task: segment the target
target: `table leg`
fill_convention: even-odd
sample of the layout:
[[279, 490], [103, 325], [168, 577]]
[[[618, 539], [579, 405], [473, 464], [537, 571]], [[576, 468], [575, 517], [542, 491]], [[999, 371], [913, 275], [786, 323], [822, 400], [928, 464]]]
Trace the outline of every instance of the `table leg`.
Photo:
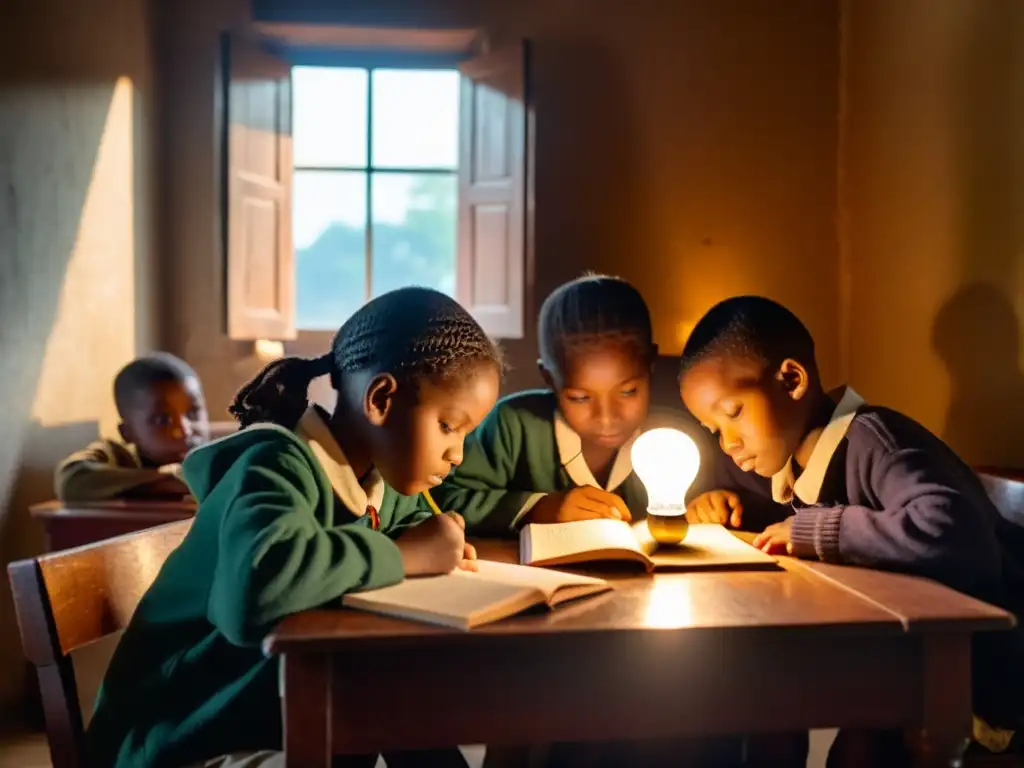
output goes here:
[[281, 692], [283, 713], [285, 758], [286, 768], [331, 768], [330, 720], [329, 699], [330, 657], [326, 654], [287, 654], [282, 658], [283, 670], [283, 688]]
[[971, 697], [971, 636], [967, 634], [934, 635], [924, 638], [923, 690], [924, 726], [921, 732], [911, 743], [915, 766], [919, 768], [959, 768], [970, 740], [972, 720]]

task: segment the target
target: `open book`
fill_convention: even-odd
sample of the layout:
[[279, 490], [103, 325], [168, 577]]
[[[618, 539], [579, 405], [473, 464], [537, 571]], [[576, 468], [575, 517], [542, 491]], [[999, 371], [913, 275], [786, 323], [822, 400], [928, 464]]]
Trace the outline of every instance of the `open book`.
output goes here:
[[645, 520], [634, 524], [608, 519], [598, 519], [556, 524], [528, 524], [520, 532], [520, 562], [525, 565], [553, 566], [612, 560], [630, 560], [640, 562], [647, 570], [754, 569], [773, 569], [779, 567], [774, 558], [735, 537], [720, 524], [692, 524], [684, 541], [676, 545], [659, 544], [650, 536]]
[[490, 561], [480, 560], [477, 572], [456, 571], [446, 575], [409, 578], [399, 584], [374, 590], [347, 594], [342, 598], [345, 606], [376, 613], [467, 630], [514, 615], [536, 606], [555, 607], [567, 601], [608, 591], [612, 586], [601, 579]]

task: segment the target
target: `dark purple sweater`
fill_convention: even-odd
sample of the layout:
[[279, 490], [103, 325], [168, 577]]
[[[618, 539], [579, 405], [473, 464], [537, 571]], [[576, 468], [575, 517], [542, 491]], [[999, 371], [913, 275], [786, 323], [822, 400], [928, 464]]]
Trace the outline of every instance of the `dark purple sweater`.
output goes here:
[[[805, 505], [794, 496], [791, 540], [796, 556], [925, 576], [1021, 615], [1024, 600], [1020, 529], [1001, 517], [988, 497], [977, 475], [943, 442], [912, 419], [886, 408], [862, 406], [829, 463], [816, 505]], [[1009, 724], [1022, 713], [1024, 644], [1021, 631], [981, 634], [975, 645], [975, 710], [993, 724]]]

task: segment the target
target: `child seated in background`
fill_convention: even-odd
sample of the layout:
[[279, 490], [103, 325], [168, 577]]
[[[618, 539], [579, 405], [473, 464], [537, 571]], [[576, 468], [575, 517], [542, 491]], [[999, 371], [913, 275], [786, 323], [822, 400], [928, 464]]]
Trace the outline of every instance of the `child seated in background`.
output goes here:
[[[539, 318], [540, 371], [549, 388], [518, 393], [503, 398], [467, 440], [463, 462], [435, 495], [442, 507], [463, 514], [469, 533], [508, 536], [527, 523], [557, 523], [599, 518], [633, 521], [646, 516], [647, 493], [631, 466], [630, 446], [643, 427], [671, 425], [693, 434], [699, 427], [687, 422], [681, 409], [650, 416], [651, 374], [657, 353], [648, 309], [640, 293], [623, 279], [590, 274], [559, 287], [544, 301]], [[712, 766], [733, 764], [739, 752], [739, 743], [728, 739], [565, 744], [524, 748], [488, 749], [485, 766], [512, 765], [679, 765]]]
[[[689, 411], [717, 437], [722, 449], [741, 470], [771, 479], [774, 500], [792, 505], [791, 517], [767, 527], [753, 543], [769, 552], [926, 576], [980, 599], [1019, 613], [1024, 583], [1020, 560], [1006, 547], [1005, 529], [1011, 525], [999, 516], [976, 474], [943, 442], [909, 417], [885, 408], [866, 405], [849, 386], [826, 393], [819, 378], [812, 336], [790, 311], [768, 299], [748, 296], [729, 299], [712, 308], [696, 326], [683, 351], [680, 380], [681, 396]], [[974, 706], [981, 723], [1013, 730], [1021, 713], [1022, 632], [981, 633], [974, 644]], [[900, 734], [839, 733], [829, 765], [901, 765], [908, 757]], [[805, 753], [794, 760], [802, 766]]]
[[[391, 585], [409, 576], [447, 573], [458, 567], [474, 569], [475, 554], [458, 515], [433, 515], [419, 494], [440, 482], [461, 459], [464, 437], [483, 419], [498, 397], [501, 367], [499, 352], [472, 317], [450, 297], [428, 289], [406, 288], [379, 296], [359, 309], [336, 334], [330, 352], [317, 359], [284, 358], [273, 363], [239, 392], [231, 410], [244, 429], [192, 452], [183, 464], [184, 475], [199, 501], [198, 514], [183, 542], [169, 557], [135, 611], [107, 670], [86, 737], [88, 765], [107, 768], [164, 768], [243, 766], [284, 768], [278, 658], [264, 656], [260, 641], [285, 616], [319, 606], [336, 606], [347, 592]], [[386, 755], [388, 765], [466, 766], [457, 749]], [[327, 375], [338, 396], [332, 413], [306, 401], [311, 380]], [[364, 716], [356, 690], [347, 704], [353, 717]], [[373, 766], [375, 754], [345, 763]]]
[[127, 497], [160, 498], [180, 498], [188, 494], [188, 488], [178, 476], [181, 462], [189, 451], [209, 440], [209, 422], [201, 384], [195, 372], [184, 361], [170, 354], [158, 352], [134, 360], [121, 369], [114, 381], [114, 398], [120, 420], [119, 429], [123, 442], [101, 439], [65, 459], [55, 471], [55, 492], [62, 501], [95, 501]]

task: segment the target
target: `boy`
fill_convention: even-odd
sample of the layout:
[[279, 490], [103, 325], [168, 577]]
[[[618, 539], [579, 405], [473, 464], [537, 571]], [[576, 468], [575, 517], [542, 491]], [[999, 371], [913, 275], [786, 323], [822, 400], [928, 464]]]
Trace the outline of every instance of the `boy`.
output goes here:
[[119, 432], [124, 442], [98, 440], [64, 460], [55, 472], [55, 492], [62, 501], [93, 501], [129, 497], [160, 498], [181, 498], [190, 492], [178, 475], [179, 464], [188, 452], [209, 440], [209, 420], [198, 375], [183, 361], [168, 353], [155, 353], [133, 360], [117, 374], [114, 383], [114, 398], [120, 419]]
[[[784, 307], [763, 297], [730, 298], [711, 309], [695, 328], [683, 352], [680, 379], [681, 397], [688, 408], [718, 439], [722, 449], [741, 470], [771, 479], [774, 500], [792, 505], [791, 517], [767, 527], [753, 542], [765, 551], [926, 576], [983, 600], [1019, 613], [1023, 580], [1020, 559], [1006, 548], [1008, 523], [999, 516], [975, 473], [944, 443], [915, 421], [893, 410], [866, 405], [849, 386], [826, 394], [817, 369], [812, 338], [804, 325]], [[1013, 730], [1021, 712], [1021, 632], [981, 634], [974, 643], [974, 710], [987, 724]]]

